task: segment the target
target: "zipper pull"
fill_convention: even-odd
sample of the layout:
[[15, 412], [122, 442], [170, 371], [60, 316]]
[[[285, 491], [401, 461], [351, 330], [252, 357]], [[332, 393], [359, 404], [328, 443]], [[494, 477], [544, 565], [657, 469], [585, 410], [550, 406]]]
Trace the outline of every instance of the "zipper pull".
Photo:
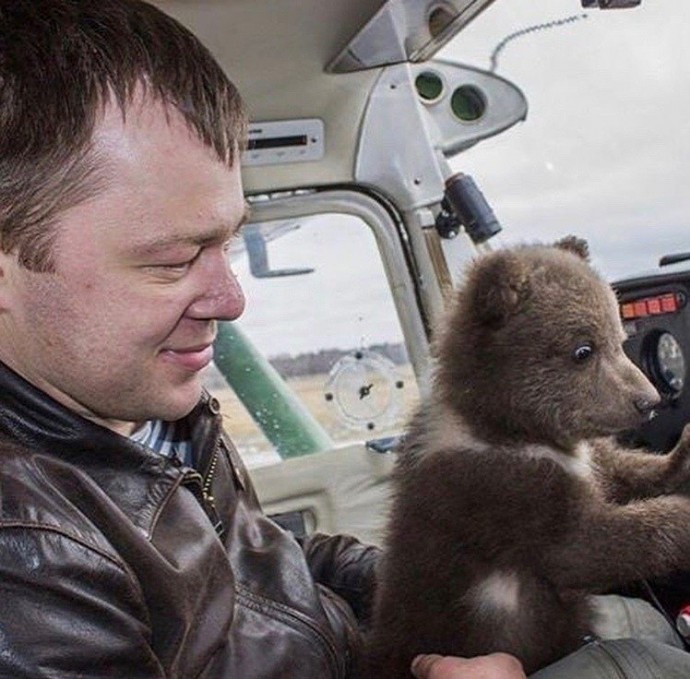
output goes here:
[[220, 537], [224, 534], [225, 528], [219, 517], [216, 506], [214, 496], [209, 493], [205, 490], [202, 490], [203, 499], [206, 507], [207, 513], [217, 535]]

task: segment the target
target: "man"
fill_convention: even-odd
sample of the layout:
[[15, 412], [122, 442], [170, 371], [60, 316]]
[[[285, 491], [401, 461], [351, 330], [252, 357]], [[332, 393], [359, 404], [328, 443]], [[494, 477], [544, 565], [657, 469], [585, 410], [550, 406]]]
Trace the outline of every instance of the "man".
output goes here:
[[[85, 677], [248, 679], [285, 677], [329, 679], [353, 676], [361, 645], [360, 628], [366, 619], [377, 552], [348, 537], [314, 536], [300, 544], [262, 515], [252, 485], [231, 442], [223, 432], [217, 401], [202, 391], [200, 372], [211, 360], [217, 321], [237, 319], [244, 306], [242, 291], [228, 266], [225, 250], [246, 217], [238, 159], [246, 124], [239, 95], [207, 51], [181, 26], [141, 0], [0, 0], [0, 608], [0, 675], [3, 679]], [[420, 657], [413, 668], [419, 679], [524, 678], [517, 661], [500, 655], [468, 660]]]
[[153, 7], [136, 0], [0, 0], [0, 506], [0, 677], [78, 677], [319, 677], [349, 677], [361, 646], [357, 619], [366, 613], [376, 551], [349, 538], [316, 536], [301, 545], [261, 515], [254, 492], [233, 446], [222, 432], [217, 402], [202, 393], [200, 372], [211, 360], [217, 320], [237, 319], [244, 306], [242, 291], [228, 266], [225, 250], [246, 217], [237, 157], [246, 126], [239, 95], [206, 50], [185, 30]]
[[376, 552], [348, 538], [315, 537], [301, 545], [263, 517], [238, 455], [222, 431], [217, 402], [202, 393], [200, 372], [211, 360], [217, 319], [235, 320], [244, 307], [242, 291], [228, 267], [225, 250], [246, 216], [237, 154], [246, 127], [239, 95], [204, 48], [183, 29], [149, 4], [125, 0], [1, 0], [0, 5], [0, 247], [0, 496], [0, 677], [52, 677], [346, 677], [360, 648], [358, 625], [351, 609], [364, 612]]

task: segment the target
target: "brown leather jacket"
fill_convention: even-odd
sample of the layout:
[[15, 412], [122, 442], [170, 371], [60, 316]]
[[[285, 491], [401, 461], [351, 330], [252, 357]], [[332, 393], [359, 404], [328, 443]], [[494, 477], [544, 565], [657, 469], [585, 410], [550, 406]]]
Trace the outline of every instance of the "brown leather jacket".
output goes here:
[[367, 607], [377, 550], [347, 537], [314, 536], [301, 544], [262, 514], [249, 478], [235, 450], [222, 431], [217, 401], [206, 396], [190, 416], [198, 471], [182, 467], [68, 411], [0, 364], [0, 679], [146, 678], [207, 679], [326, 679], [351, 677], [360, 642], [356, 621], [343, 596], [357, 611]]

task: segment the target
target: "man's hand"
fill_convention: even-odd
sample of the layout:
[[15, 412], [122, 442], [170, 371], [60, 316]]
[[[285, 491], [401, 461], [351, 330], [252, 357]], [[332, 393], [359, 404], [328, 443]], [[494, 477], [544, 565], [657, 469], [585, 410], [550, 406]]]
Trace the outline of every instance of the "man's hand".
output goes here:
[[412, 672], [417, 679], [527, 679], [519, 660], [513, 656], [505, 653], [494, 653], [489, 655], [470, 658], [464, 658], [435, 655], [420, 655], [415, 658], [411, 668]]

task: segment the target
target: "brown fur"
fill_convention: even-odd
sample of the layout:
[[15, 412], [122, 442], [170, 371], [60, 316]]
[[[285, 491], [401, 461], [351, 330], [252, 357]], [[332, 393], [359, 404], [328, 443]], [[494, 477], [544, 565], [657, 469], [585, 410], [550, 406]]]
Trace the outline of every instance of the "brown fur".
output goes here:
[[409, 677], [409, 662], [420, 651], [469, 656], [495, 651], [511, 652], [521, 659], [528, 674], [575, 649], [592, 626], [588, 595], [690, 565], [690, 500], [676, 493], [690, 478], [690, 429], [674, 451], [664, 456], [619, 449], [610, 435], [636, 425], [659, 400], [654, 388], [621, 350], [624, 336], [613, 291], [589, 266], [585, 241], [569, 238], [555, 246], [527, 246], [490, 253], [473, 263], [435, 345], [438, 364], [432, 393], [412, 419], [394, 474], [394, 497], [369, 643], [371, 677]]

